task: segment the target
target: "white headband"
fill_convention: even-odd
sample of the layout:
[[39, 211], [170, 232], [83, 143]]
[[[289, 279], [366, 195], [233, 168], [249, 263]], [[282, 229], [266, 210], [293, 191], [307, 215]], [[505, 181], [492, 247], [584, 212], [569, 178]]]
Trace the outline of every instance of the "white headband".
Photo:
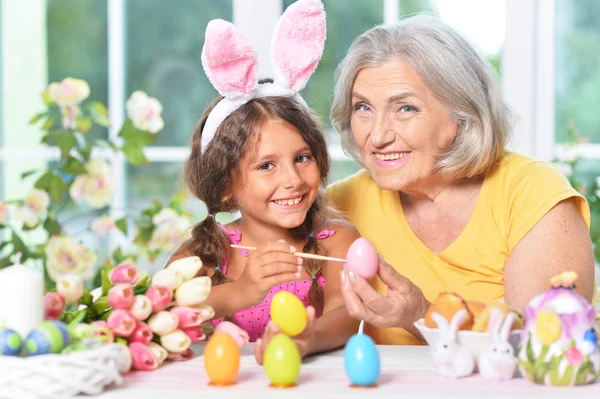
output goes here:
[[319, 62], [323, 52], [326, 33], [325, 14], [321, 0], [299, 0], [288, 7], [279, 20], [275, 28], [271, 49], [275, 78], [273, 83], [258, 84], [256, 71], [258, 66], [256, 53], [243, 35], [229, 22], [219, 19], [210, 21], [206, 29], [205, 40], [201, 58], [203, 67], [211, 83], [224, 98], [210, 112], [202, 132], [201, 145], [203, 152], [216, 133], [217, 129], [228, 116], [252, 99], [275, 96], [286, 96], [293, 97], [302, 104], [306, 104], [298, 92], [304, 88]]

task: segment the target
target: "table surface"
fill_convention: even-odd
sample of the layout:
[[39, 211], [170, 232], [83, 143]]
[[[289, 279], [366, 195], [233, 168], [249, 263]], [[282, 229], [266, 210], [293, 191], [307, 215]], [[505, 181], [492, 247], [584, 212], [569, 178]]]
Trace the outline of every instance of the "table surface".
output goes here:
[[399, 398], [510, 398], [518, 397], [535, 398], [600, 398], [600, 381], [590, 385], [568, 388], [538, 386], [520, 378], [501, 383], [484, 379], [477, 375], [455, 380], [436, 377], [428, 347], [422, 346], [378, 346], [381, 359], [381, 375], [376, 388], [352, 388], [344, 370], [343, 350], [315, 356], [304, 359], [297, 386], [285, 389], [272, 388], [261, 366], [257, 364], [252, 353], [252, 344], [243, 348], [239, 374], [236, 385], [225, 387], [210, 387], [204, 368], [202, 352], [204, 343], [192, 346], [197, 356], [188, 361], [165, 364], [157, 370], [146, 372], [133, 372], [126, 375], [121, 385], [107, 390], [96, 399], [125, 399], [142, 397], [146, 399], [165, 398], [179, 399], [213, 397], [239, 397], [243, 391], [245, 397], [278, 398], [285, 397], [367, 397], [371, 395]]

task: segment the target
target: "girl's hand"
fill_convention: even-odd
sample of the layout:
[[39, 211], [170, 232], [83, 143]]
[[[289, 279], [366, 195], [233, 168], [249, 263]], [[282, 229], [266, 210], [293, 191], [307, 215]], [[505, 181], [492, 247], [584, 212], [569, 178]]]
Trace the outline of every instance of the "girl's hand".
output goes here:
[[[316, 331], [314, 327], [316, 316], [315, 309], [310, 305], [307, 309], [307, 313], [308, 319], [306, 328], [301, 334], [291, 338], [297, 346], [302, 358], [312, 352], [315, 345], [316, 337]], [[266, 328], [262, 338], [258, 339], [255, 346], [255, 357], [258, 364], [263, 364], [264, 354], [268, 344], [276, 334], [281, 333], [281, 329], [274, 323], [270, 321]]]
[[246, 265], [242, 274], [233, 284], [236, 284], [247, 307], [259, 305], [262, 302], [272, 287], [284, 283], [296, 280], [300, 277], [302, 268], [302, 258], [292, 255], [297, 249], [281, 240], [280, 241], [267, 243], [263, 245], [256, 250], [251, 252], [247, 260]]

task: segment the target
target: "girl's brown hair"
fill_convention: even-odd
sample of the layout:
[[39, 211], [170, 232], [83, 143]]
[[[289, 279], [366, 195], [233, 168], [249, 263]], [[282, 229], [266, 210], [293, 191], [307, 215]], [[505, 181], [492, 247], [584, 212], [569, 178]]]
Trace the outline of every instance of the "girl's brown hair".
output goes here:
[[[209, 215], [215, 215], [220, 212], [232, 212], [238, 210], [234, 199], [230, 197], [233, 187], [233, 176], [239, 175], [239, 163], [245, 153], [256, 141], [257, 133], [267, 120], [281, 120], [289, 123], [296, 128], [310, 149], [320, 171], [321, 187], [302, 225], [292, 229], [292, 235], [295, 240], [306, 240], [303, 252], [324, 254], [314, 235], [335, 212], [327, 204], [324, 193], [324, 189], [330, 166], [330, 161], [323, 131], [316, 119], [307, 107], [290, 97], [265, 97], [251, 100], [230, 115], [219, 127], [215, 135], [203, 153], [201, 149], [201, 137], [208, 115], [221, 98], [215, 100], [205, 111], [193, 134], [191, 141], [191, 153], [185, 165], [185, 180], [192, 193], [206, 205]], [[194, 226], [191, 237], [187, 244], [190, 251], [201, 258], [204, 264], [214, 267], [215, 272], [212, 278], [213, 286], [229, 281], [220, 268], [227, 259], [230, 243], [225, 232], [213, 217], [209, 216]], [[314, 277], [309, 292], [309, 303], [321, 311], [323, 304], [323, 291], [315, 278], [321, 271], [322, 265], [321, 261], [306, 258], [303, 264], [308, 273]]]

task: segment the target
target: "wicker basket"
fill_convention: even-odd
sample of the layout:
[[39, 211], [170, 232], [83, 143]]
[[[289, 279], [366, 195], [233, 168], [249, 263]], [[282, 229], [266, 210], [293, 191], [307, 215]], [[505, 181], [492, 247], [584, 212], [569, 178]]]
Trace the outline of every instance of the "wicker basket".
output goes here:
[[22, 358], [16, 357], [0, 356], [0, 399], [24, 399], [35, 398], [52, 399], [69, 397], [79, 394], [93, 395], [101, 393], [108, 385], [121, 383], [120, 371], [124, 370], [130, 362], [125, 352], [116, 344], [110, 344], [99, 348], [67, 354], [57, 355], [45, 355]]

